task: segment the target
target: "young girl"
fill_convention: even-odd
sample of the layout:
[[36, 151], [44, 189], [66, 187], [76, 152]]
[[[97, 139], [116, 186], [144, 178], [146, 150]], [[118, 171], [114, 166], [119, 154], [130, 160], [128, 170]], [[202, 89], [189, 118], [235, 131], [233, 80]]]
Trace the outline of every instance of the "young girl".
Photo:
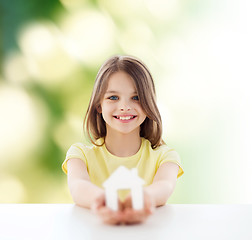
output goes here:
[[[102, 219], [105, 222], [111, 224], [119, 224], [123, 223], [130, 224], [142, 222], [153, 212], [154, 208], [165, 204], [175, 188], [177, 178], [183, 174], [183, 170], [180, 164], [180, 159], [176, 151], [166, 146], [162, 138], [162, 128], [161, 117], [156, 104], [156, 99], [154, 83], [151, 74], [145, 65], [139, 60], [133, 57], [127, 56], [114, 56], [106, 61], [99, 71], [95, 82], [93, 91], [84, 121], [85, 129], [94, 147], [88, 147], [80, 143], [73, 144], [68, 151], [64, 162], [62, 166], [63, 170], [68, 176], [68, 183], [71, 195], [75, 203], [80, 206], [93, 209]], [[121, 164], [129, 169], [137, 168], [139, 176], [145, 180], [144, 193], [144, 208], [141, 210], [133, 210], [131, 203], [131, 196], [129, 192], [126, 197], [124, 192], [120, 193], [119, 202], [120, 207], [118, 211], [113, 211], [106, 207], [105, 198], [105, 194], [102, 184]]]

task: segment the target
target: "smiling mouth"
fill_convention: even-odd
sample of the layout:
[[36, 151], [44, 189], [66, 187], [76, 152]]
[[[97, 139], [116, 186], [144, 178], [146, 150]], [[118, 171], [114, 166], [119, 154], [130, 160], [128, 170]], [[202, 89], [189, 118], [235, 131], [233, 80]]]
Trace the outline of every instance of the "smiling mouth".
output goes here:
[[137, 116], [132, 116], [134, 115], [130, 116], [113, 116], [114, 118], [122, 120], [129, 120], [134, 118]]

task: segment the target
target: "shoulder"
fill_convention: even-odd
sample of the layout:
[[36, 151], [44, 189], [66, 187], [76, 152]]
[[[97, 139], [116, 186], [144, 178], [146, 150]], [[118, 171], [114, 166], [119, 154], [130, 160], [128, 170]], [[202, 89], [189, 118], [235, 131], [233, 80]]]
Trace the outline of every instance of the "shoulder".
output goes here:
[[153, 149], [154, 151], [164, 154], [168, 152], [175, 151], [174, 149], [170, 147], [165, 144], [163, 144], [157, 147], [158, 148]]
[[179, 166], [179, 170], [177, 176], [177, 177], [181, 177], [179, 176], [183, 175], [184, 171], [181, 164], [181, 159], [178, 153], [175, 149], [170, 147], [165, 144], [164, 144], [153, 150], [159, 153], [158, 163], [158, 167], [159, 167], [163, 164], [169, 162], [174, 163]]
[[165, 144], [162, 145], [154, 149], [152, 149], [150, 141], [144, 138], [142, 138], [142, 140], [144, 156], [149, 158], [150, 160], [156, 164], [156, 170], [163, 164], [167, 162], [169, 162], [177, 164], [179, 167], [178, 177], [182, 175], [184, 172], [182, 168], [181, 163], [180, 157], [176, 150], [175, 149], [170, 147]]
[[89, 153], [93, 150], [94, 146], [89, 146], [83, 143], [79, 142], [72, 144], [68, 150], [66, 154], [65, 160], [64, 161], [62, 165], [62, 168], [65, 173], [67, 173], [67, 164], [68, 160], [78, 158], [76, 159], [81, 159], [86, 165], [88, 168], [88, 161], [87, 161]]
[[158, 152], [160, 157], [162, 158], [160, 159], [166, 159], [172, 161], [179, 162], [179, 163], [181, 162], [180, 157], [178, 153], [175, 149], [170, 147], [165, 144], [164, 144], [160, 146], [153, 150], [157, 152]]
[[67, 155], [75, 154], [76, 153], [85, 155], [85, 153], [86, 153], [92, 149], [94, 147], [86, 145], [80, 142], [78, 142], [73, 144], [72, 144], [68, 150], [67, 153]]
[[95, 141], [95, 144], [97, 144], [97, 146], [93, 144], [85, 144], [81, 142], [78, 142], [71, 145], [67, 152], [67, 154], [72, 154], [70, 153], [75, 152], [82, 153], [84, 155], [94, 152], [99, 151], [104, 142], [104, 140], [103, 138], [99, 138], [99, 139]]

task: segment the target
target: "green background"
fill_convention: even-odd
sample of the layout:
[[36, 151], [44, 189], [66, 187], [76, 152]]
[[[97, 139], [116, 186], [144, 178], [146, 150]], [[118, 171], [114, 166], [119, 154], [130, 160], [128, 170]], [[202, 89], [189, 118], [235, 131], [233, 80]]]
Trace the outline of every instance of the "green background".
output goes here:
[[251, 48], [252, 36], [250, 23], [252, 19], [250, 12], [252, 5], [249, 1], [201, 0], [124, 0], [120, 1], [116, 0], [43, 0], [0, 0], [0, 127], [0, 203], [68, 203], [72, 202], [67, 185], [67, 178], [60, 168], [67, 150], [72, 143], [82, 141], [86, 142], [82, 129], [82, 124], [96, 74], [101, 64], [109, 57], [116, 54], [127, 54], [137, 56], [147, 64], [154, 78], [157, 90], [157, 98], [164, 125], [164, 139], [169, 146], [175, 148], [180, 154], [185, 173], [178, 181], [175, 191], [168, 203], [252, 203], [251, 176], [252, 165], [251, 160], [251, 90]]

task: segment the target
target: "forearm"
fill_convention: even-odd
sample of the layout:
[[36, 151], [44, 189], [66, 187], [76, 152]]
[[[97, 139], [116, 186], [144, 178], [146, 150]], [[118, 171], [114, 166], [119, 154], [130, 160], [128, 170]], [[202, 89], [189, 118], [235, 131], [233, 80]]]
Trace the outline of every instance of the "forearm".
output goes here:
[[175, 186], [176, 185], [169, 182], [170, 181], [161, 180], [159, 181], [153, 182], [152, 184], [146, 187], [145, 186], [145, 191], [154, 199], [156, 208], [158, 206], [160, 206], [165, 205], [167, 201], [171, 195], [174, 190]]
[[104, 193], [104, 190], [98, 187], [89, 181], [80, 179], [81, 180], [77, 180], [71, 184], [70, 189], [71, 194], [73, 199], [76, 204], [82, 207], [89, 208], [91, 207], [91, 205], [98, 196]]

